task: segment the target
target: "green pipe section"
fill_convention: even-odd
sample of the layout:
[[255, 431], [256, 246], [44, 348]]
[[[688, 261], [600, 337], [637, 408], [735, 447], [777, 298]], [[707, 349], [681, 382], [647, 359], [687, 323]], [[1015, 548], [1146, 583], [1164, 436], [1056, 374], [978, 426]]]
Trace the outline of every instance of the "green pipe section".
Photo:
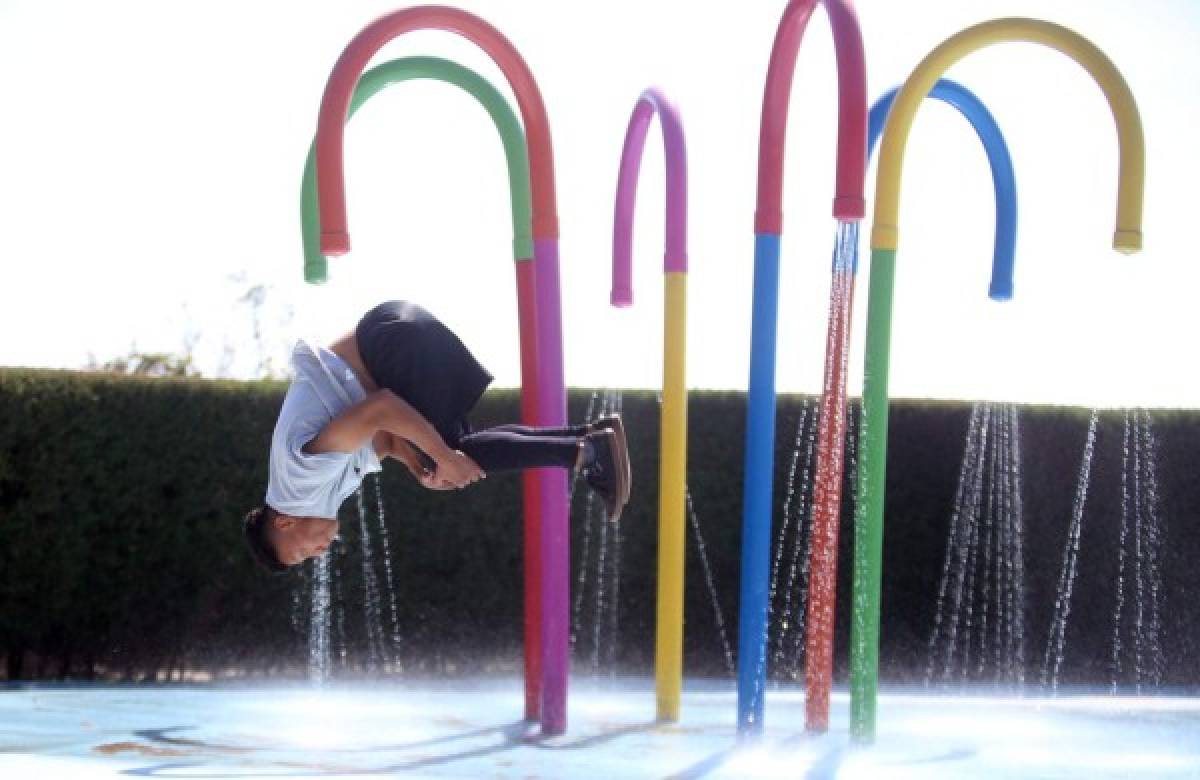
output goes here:
[[859, 434], [859, 455], [853, 572], [853, 590], [855, 601], [851, 631], [851, 736], [855, 741], [869, 742], [874, 740], [879, 645], [883, 523], [871, 520], [882, 517], [885, 492], [888, 416], [890, 343], [896, 249], [872, 249], [862, 416]]
[[[508, 169], [513, 228], [513, 253], [517, 261], [533, 258], [532, 213], [528, 155], [523, 128], [504, 95], [479, 74], [452, 61], [434, 57], [407, 57], [384, 63], [363, 74], [354, 90], [347, 118], [351, 117], [366, 101], [389, 85], [415, 79], [439, 80], [459, 87], [476, 98], [491, 117], [501, 137]], [[327, 261], [320, 251], [319, 210], [317, 196], [314, 147], [311, 143], [302, 179], [301, 212], [305, 280], [310, 283], [324, 283], [327, 278]]]

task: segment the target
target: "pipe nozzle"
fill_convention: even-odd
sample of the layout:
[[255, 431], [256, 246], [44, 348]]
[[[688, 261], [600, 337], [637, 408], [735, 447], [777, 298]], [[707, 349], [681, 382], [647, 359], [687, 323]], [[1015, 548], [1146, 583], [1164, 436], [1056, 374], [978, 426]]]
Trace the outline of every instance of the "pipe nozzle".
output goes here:
[[1113, 239], [1113, 248], [1117, 251], [1123, 254], [1134, 254], [1140, 252], [1143, 247], [1143, 238], [1141, 230], [1125, 230], [1119, 229], [1115, 231]]
[[304, 276], [306, 283], [313, 284], [324, 284], [328, 279], [326, 258], [319, 256], [319, 259], [310, 259], [305, 261], [304, 268]]
[[348, 233], [344, 231], [337, 232], [322, 232], [321, 237], [321, 253], [328, 257], [346, 255], [350, 250], [350, 241]]

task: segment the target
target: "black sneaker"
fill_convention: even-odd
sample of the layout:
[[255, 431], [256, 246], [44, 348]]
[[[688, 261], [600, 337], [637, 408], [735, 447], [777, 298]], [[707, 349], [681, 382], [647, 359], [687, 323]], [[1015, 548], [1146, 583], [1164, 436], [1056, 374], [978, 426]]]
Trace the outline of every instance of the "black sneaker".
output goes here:
[[617, 450], [622, 453], [625, 466], [625, 491], [621, 501], [622, 506], [628, 502], [630, 495], [632, 483], [631, 466], [628, 451], [625, 431], [622, 420], [619, 414], [612, 414], [597, 419], [587, 425], [588, 433], [610, 430], [615, 434]]
[[590, 433], [586, 437], [592, 448], [592, 456], [584, 466], [582, 472], [589, 487], [599, 495], [604, 502], [609, 519], [614, 522], [618, 520], [628, 494], [628, 485], [625, 479], [627, 467], [627, 458], [623, 450], [618, 447], [616, 433], [610, 430], [603, 430]]

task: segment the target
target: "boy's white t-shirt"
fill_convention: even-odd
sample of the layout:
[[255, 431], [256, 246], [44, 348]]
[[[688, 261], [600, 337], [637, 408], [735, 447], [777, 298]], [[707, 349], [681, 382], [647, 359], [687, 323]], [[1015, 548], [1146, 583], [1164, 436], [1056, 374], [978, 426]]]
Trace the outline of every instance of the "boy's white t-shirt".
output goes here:
[[353, 453], [331, 452], [310, 455], [302, 450], [338, 414], [366, 397], [365, 392], [349, 366], [333, 352], [301, 340], [294, 347], [291, 360], [295, 376], [287, 392], [272, 437], [266, 503], [278, 512], [293, 516], [336, 517], [341, 504], [357, 489], [366, 474], [382, 470], [370, 440]]

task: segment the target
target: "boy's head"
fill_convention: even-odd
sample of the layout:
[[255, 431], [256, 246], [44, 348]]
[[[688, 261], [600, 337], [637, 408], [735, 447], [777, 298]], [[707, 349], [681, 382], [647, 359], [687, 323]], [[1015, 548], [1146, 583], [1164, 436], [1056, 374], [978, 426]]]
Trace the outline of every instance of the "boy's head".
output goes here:
[[244, 536], [253, 558], [264, 568], [273, 572], [281, 572], [308, 559], [325, 553], [339, 531], [337, 518], [301, 517], [282, 514], [269, 506], [263, 505], [248, 512], [244, 519]]

